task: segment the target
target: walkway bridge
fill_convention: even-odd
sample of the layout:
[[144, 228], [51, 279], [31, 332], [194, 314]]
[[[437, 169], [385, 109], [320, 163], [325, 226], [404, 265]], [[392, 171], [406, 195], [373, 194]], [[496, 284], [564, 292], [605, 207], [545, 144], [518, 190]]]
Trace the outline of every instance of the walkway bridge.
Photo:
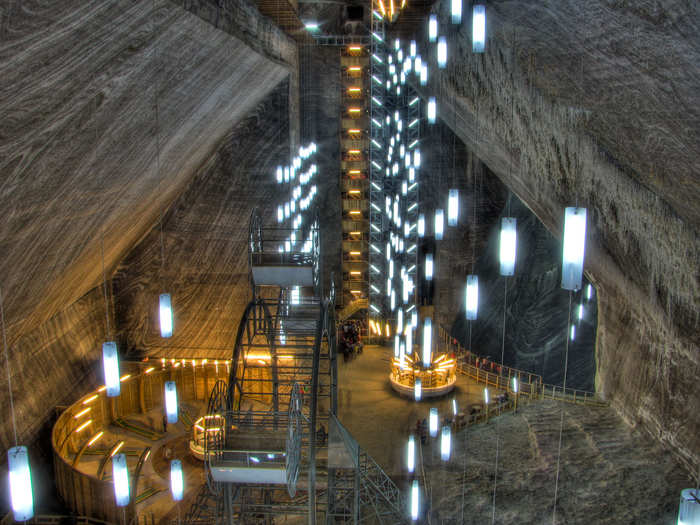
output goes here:
[[[273, 516], [305, 516], [308, 523], [405, 523], [409, 515], [398, 488], [369, 455], [361, 449], [337, 419], [337, 355], [334, 287], [324, 296], [321, 284], [318, 221], [305, 231], [263, 228], [259, 215], [254, 210], [250, 225], [249, 256], [253, 297], [242, 315], [233, 352], [228, 382], [219, 381], [211, 392], [205, 418], [205, 471], [207, 480], [185, 517], [185, 523], [272, 523]], [[293, 232], [304, 250], [296, 252], [285, 242]]]

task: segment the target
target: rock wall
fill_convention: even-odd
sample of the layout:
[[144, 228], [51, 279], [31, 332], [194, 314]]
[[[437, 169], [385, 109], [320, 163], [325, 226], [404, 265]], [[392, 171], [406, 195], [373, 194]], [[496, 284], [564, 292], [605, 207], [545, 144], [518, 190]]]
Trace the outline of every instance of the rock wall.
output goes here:
[[[226, 136], [213, 156], [200, 168], [189, 186], [163, 216], [161, 245], [161, 228], [158, 223], [127, 256], [116, 273], [114, 285], [120, 338], [127, 353], [134, 356], [163, 355], [174, 357], [204, 357], [219, 359], [231, 357], [240, 318], [251, 297], [248, 258], [248, 225], [253, 206], [258, 206], [267, 225], [276, 224], [276, 206], [284, 199], [274, 175], [276, 166], [289, 162], [288, 84], [284, 82], [252, 110]], [[158, 315], [158, 295], [164, 292], [171, 293], [174, 315], [174, 333], [172, 338], [160, 338]]]
[[[685, 200], [674, 199], [671, 184], [647, 185], [636, 160], [626, 165], [604, 144], [618, 133], [623, 134], [632, 115], [625, 111], [603, 117], [604, 108], [596, 116], [609, 124], [608, 135], [598, 138], [599, 129], [584, 108], [575, 108], [532, 84], [539, 71], [569, 60], [563, 52], [546, 63], [537, 64], [535, 51], [521, 45], [534, 35], [526, 26], [505, 26], [499, 19], [522, 21], [524, 17], [510, 1], [489, 12], [490, 39], [485, 55], [472, 54], [466, 21], [461, 29], [448, 29], [449, 65], [445, 71], [437, 70], [432, 51], [430, 90], [446, 110], [445, 120], [467, 146], [533, 211], [556, 237], [561, 235], [564, 207], [577, 203], [588, 208], [586, 274], [598, 290], [598, 324], [596, 354], [596, 387], [631, 425], [639, 424], [673, 450], [693, 474], [700, 469], [700, 414], [692, 407], [700, 396], [698, 320], [700, 289], [696, 263], [700, 258], [700, 245], [697, 241], [697, 221], [692, 211], [698, 209], [696, 192], [687, 191]], [[684, 80], [693, 83], [684, 72], [678, 74], [682, 89], [677, 100], [669, 93], [659, 94], [659, 78], [646, 76], [635, 68], [635, 72], [652, 85], [633, 94], [639, 101], [657, 96], [667, 107], [696, 98], [698, 91], [688, 92]], [[666, 38], [681, 45], [687, 24], [698, 23], [692, 13], [677, 26], [661, 25], [655, 29], [645, 20], [639, 21], [644, 30], [654, 32], [655, 40]], [[532, 14], [528, 22], [537, 27], [538, 37], [554, 46], [564, 27], [556, 21]], [[691, 159], [679, 170], [681, 185], [697, 187], [697, 164]], [[615, 77], [615, 64], [607, 61], [605, 70], [616, 88], [626, 94], [624, 70]], [[586, 52], [603, 60], [607, 52], [604, 43], [587, 40]], [[694, 152], [699, 142], [690, 140], [697, 127], [678, 138]], [[655, 151], [637, 147], [635, 159], [650, 161]], [[448, 27], [448, 4], [438, 5], [442, 27]], [[615, 52], [627, 60], [635, 53], [634, 48], [618, 47]], [[651, 124], [666, 122], [666, 113], [647, 115]], [[605, 80], [584, 66], [584, 73], [594, 73], [584, 86]], [[547, 16], [561, 14], [558, 7], [544, 7]], [[666, 68], [667, 58], [656, 56], [658, 68]], [[580, 22], [588, 28], [605, 18]], [[659, 10], [670, 16], [671, 7], [659, 5]], [[681, 2], [697, 15], [697, 8]], [[664, 144], [672, 134], [662, 133]], [[614, 124], [619, 113], [621, 125]], [[621, 5], [609, 9], [627, 9]]]
[[[47, 3], [31, 1], [3, 3], [0, 51], [0, 109], [4, 117], [0, 154], [2, 224], [0, 230], [5, 256], [0, 259], [7, 321], [13, 338], [32, 331], [96, 286], [102, 279], [101, 262], [104, 258], [108, 274], [155, 222], [164, 209], [181, 192], [231, 127], [289, 74], [289, 67], [252, 50], [249, 45], [166, 0], [120, 3], [101, 1], [78, 4], [67, 0]], [[156, 135], [160, 152], [156, 157]]]

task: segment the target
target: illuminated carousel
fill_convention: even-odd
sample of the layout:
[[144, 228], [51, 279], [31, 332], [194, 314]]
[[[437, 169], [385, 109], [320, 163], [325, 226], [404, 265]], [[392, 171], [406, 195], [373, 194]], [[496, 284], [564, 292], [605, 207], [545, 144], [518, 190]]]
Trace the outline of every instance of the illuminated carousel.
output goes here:
[[405, 355], [393, 358], [391, 366], [390, 379], [392, 388], [400, 394], [419, 400], [423, 398], [431, 398], [441, 396], [453, 390], [456, 382], [456, 358], [444, 353], [436, 356], [427, 366], [413, 355]]

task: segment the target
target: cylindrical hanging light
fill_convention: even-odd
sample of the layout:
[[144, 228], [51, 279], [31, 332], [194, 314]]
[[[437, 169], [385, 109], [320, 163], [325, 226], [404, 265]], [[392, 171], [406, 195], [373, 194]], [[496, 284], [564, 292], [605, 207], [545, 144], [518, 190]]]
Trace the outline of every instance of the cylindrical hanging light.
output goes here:
[[425, 233], [425, 216], [422, 212], [419, 216], [417, 224], [417, 232], [419, 237], [424, 237]]
[[438, 28], [438, 22], [436, 14], [431, 14], [429, 18], [428, 29], [429, 42], [435, 42], [437, 38]]
[[176, 383], [173, 381], [165, 381], [165, 395], [166, 415], [168, 424], [175, 424], [178, 420], [178, 405]]
[[700, 490], [690, 488], [682, 490], [681, 494], [677, 525], [696, 525], [700, 524]]
[[442, 209], [438, 209], [435, 211], [434, 224], [434, 231], [436, 240], [442, 240], [443, 236], [444, 228], [444, 212]]
[[420, 72], [420, 85], [422, 86], [426, 86], [428, 81], [428, 66], [427, 62], [423, 62], [422, 65]]
[[576, 329], [575, 331], [575, 326], [573, 323], [570, 328], [570, 338], [572, 341], [575, 340], [575, 335]]
[[126, 458], [126, 454], [122, 453], [112, 456], [113, 475], [113, 479], [116, 503], [118, 507], [128, 506], [130, 497], [129, 494], [129, 476]]
[[453, 24], [460, 24], [462, 15], [462, 0], [451, 0], [451, 18]]
[[469, 320], [474, 320], [477, 318], [478, 304], [478, 276], [474, 275], [468, 275], [466, 283], [466, 297], [465, 301], [466, 319]]
[[29, 520], [34, 516], [32, 487], [29, 461], [27, 448], [24, 446], [16, 446], [8, 449], [8, 464], [11, 504], [15, 521], [20, 522]]
[[449, 460], [451, 451], [451, 431], [449, 426], [443, 426], [441, 433], [441, 460], [445, 461]]
[[437, 51], [437, 59], [438, 67], [441, 69], [445, 68], [447, 63], [447, 44], [445, 36], [441, 36], [438, 40]]
[[513, 393], [517, 393], [518, 391], [518, 381], [517, 377], [513, 377], [512, 380], [512, 389]]
[[159, 309], [160, 329], [161, 337], [168, 338], [172, 336], [173, 326], [173, 320], [171, 302], [171, 297], [169, 293], [164, 293], [159, 295]]
[[484, 402], [487, 406], [488, 405], [490, 400], [488, 387], [485, 387], [484, 390]]
[[438, 410], [436, 407], [431, 407], [429, 414], [429, 433], [431, 437], [437, 437], [439, 419]]
[[586, 288], [586, 296], [587, 300], [591, 300], [593, 293], [593, 288], [591, 284], [589, 283]]
[[175, 459], [170, 462], [170, 480], [172, 499], [175, 501], [179, 501], [183, 499], [184, 491], [184, 480], [182, 464], [181, 460]]
[[410, 434], [407, 447], [407, 467], [409, 473], [413, 473], [415, 466], [415, 439], [413, 435]]
[[481, 53], [485, 51], [486, 28], [486, 17], [485, 6], [482, 4], [477, 4], [473, 6], [472, 31], [472, 51], [476, 53]]
[[427, 368], [430, 367], [431, 362], [432, 344], [432, 322], [431, 318], [427, 318], [424, 320], [423, 333], [423, 339], [422, 358], [423, 366]]
[[411, 519], [415, 522], [418, 518], [419, 512], [419, 488], [417, 480], [413, 480], [411, 488]]
[[514, 273], [514, 268], [516, 257], [516, 238], [517, 234], [516, 225], [516, 219], [505, 217], [501, 219], [500, 242], [500, 274], [504, 276], [512, 276]]
[[103, 366], [106, 394], [109, 397], [115, 397], [120, 395], [120, 383], [119, 362], [116, 342], [109, 341], [104, 343], [102, 348], [103, 352]]
[[425, 265], [425, 279], [429, 281], [431, 281], [433, 277], [433, 255], [431, 254], [426, 254]]
[[429, 124], [434, 124], [436, 120], [436, 101], [435, 97], [429, 97], [427, 108], [427, 119]]
[[422, 396], [422, 382], [420, 378], [416, 378], [414, 382], [414, 398], [416, 401], [420, 401]]
[[448, 195], [448, 226], [455, 226], [458, 224], [459, 204], [459, 191], [456, 189], [450, 189]]
[[584, 256], [586, 225], [586, 208], [568, 207], [565, 209], [564, 228], [563, 251], [562, 276], [562, 288], [570, 290], [577, 290], [581, 288]]

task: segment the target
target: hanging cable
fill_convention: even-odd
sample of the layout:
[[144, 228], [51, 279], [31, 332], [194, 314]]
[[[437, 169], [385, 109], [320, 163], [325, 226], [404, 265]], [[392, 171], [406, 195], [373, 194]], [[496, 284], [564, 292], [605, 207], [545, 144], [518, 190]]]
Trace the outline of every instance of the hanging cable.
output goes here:
[[[564, 416], [564, 404], [562, 403], [558, 444], [557, 465], [555, 483], [555, 489], [553, 506], [552, 523], [554, 525], [556, 524], [556, 511], [560, 469], [560, 464], [562, 440]], [[568, 367], [569, 333], [569, 327], [571, 320], [571, 309], [573, 292], [569, 290], [569, 299], [566, 336], [565, 355], [563, 386], [562, 392], [565, 396], [566, 383]]]
[[17, 431], [13, 397], [11, 376], [9, 358], [9, 353], [7, 344], [4, 313], [4, 299], [2, 295], [2, 291], [0, 289], [0, 320], [2, 327], [2, 331], [3, 345], [5, 357], [8, 382], [8, 387], [12, 421], [15, 447], [18, 445]]

